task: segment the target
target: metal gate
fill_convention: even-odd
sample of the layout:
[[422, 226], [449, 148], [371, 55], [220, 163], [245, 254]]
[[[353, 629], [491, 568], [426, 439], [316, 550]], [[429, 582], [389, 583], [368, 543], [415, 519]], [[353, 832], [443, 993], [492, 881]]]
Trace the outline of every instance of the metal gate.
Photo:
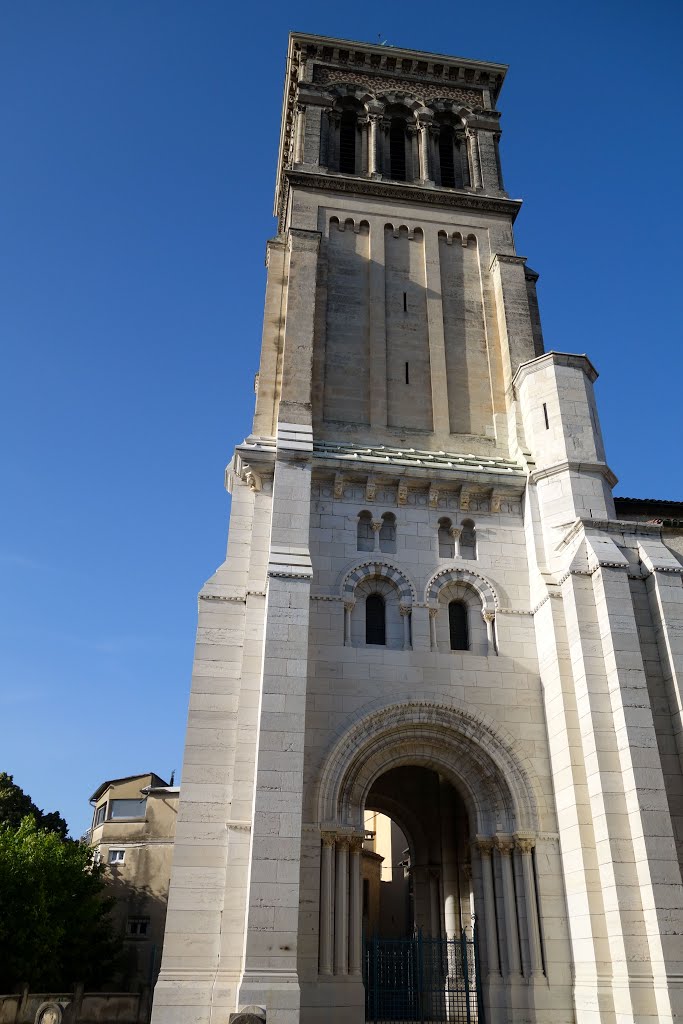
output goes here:
[[371, 1024], [440, 1024], [447, 1021], [456, 1024], [483, 1024], [477, 969], [476, 930], [469, 939], [464, 929], [460, 938], [442, 939], [423, 938], [420, 933], [409, 939], [388, 939], [374, 938], [366, 941], [364, 955], [364, 977], [366, 997], [366, 1021]]

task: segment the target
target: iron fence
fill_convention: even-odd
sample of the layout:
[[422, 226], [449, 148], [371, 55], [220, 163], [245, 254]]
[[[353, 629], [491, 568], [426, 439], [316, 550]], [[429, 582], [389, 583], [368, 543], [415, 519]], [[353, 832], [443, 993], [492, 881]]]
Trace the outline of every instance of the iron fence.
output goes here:
[[483, 1024], [477, 969], [476, 930], [470, 939], [464, 930], [459, 938], [442, 939], [424, 938], [420, 932], [414, 937], [403, 939], [373, 938], [365, 941], [364, 976], [366, 996], [366, 1021], [370, 1024], [441, 1024], [446, 1021], [455, 1024]]

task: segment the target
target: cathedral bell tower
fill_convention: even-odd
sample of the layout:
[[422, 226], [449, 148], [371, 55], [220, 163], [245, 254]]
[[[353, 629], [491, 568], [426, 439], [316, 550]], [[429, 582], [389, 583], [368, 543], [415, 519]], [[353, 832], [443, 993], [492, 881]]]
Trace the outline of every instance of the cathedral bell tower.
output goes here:
[[[663, 615], [657, 580], [630, 599], [639, 565], [682, 570], [662, 544], [617, 522], [593, 392], [596, 373], [587, 357], [544, 351], [534, 273], [515, 251], [512, 226], [522, 204], [505, 191], [499, 154], [502, 65], [296, 33], [289, 40], [275, 206], [279, 234], [268, 242], [265, 313], [253, 430], [236, 449], [226, 474], [232, 500], [227, 558], [202, 589], [163, 965], [155, 995], [153, 1024], [223, 1024], [267, 1020], [268, 1024], [362, 1024], [367, 1020], [612, 1022], [672, 1020], [681, 1010], [680, 959], [670, 927], [671, 908], [683, 905], [680, 867], [638, 637], [638, 614]], [[406, 916], [401, 934], [369, 933], [367, 902], [373, 853], [366, 827], [368, 812], [388, 816], [405, 839]], [[676, 667], [666, 670], [673, 715], [680, 690]], [[411, 978], [417, 956], [426, 986], [417, 1000]], [[392, 941], [394, 982], [385, 973]]]

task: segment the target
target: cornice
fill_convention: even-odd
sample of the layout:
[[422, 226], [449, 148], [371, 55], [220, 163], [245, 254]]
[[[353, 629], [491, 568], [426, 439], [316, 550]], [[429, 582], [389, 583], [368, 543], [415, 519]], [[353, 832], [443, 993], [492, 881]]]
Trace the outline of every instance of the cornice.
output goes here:
[[[550, 351], [538, 357], [520, 364], [513, 377], [512, 384], [516, 392], [527, 376], [545, 368], [550, 365], [557, 365], [581, 369], [593, 384], [599, 375], [587, 355], [554, 351]], [[495, 261], [513, 262], [522, 258], [506, 256], [494, 256]]]
[[278, 211], [281, 218], [286, 210], [289, 189], [293, 187], [345, 194], [359, 195], [453, 209], [462, 209], [501, 214], [514, 221], [522, 205], [522, 201], [456, 190], [447, 190], [436, 187], [426, 188], [419, 185], [336, 174], [324, 174], [314, 171], [284, 169], [283, 174], [283, 187]]
[[536, 483], [541, 480], [549, 478], [558, 474], [570, 472], [596, 474], [603, 476], [612, 488], [618, 483], [618, 479], [606, 464], [602, 462], [577, 462], [564, 460], [548, 467], [532, 471], [529, 478], [532, 483]]

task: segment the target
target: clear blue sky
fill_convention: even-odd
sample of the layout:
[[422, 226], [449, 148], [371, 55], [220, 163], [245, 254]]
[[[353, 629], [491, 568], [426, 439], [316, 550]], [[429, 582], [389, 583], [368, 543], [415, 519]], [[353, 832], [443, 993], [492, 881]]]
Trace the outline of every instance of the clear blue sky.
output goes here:
[[681, 195], [680, 65], [683, 8], [679, 2], [500, 2], [482, 4], [378, 2], [230, 4], [225, 0], [16, 0], [0, 10], [0, 335], [3, 347], [0, 408], [2, 418], [0, 762], [42, 807], [64, 813], [76, 835], [89, 823], [88, 795], [106, 778], [146, 771], [180, 770], [198, 590], [223, 557], [229, 500], [223, 489], [223, 468], [250, 427], [262, 312], [265, 240], [276, 231], [271, 212], [287, 34], [292, 29], [500, 61], [512, 65], [501, 98], [505, 182], [510, 192], [527, 200], [516, 228], [518, 250], [541, 275], [539, 289], [547, 347], [588, 353], [601, 373], [598, 396], [610, 463], [620, 479], [617, 494], [681, 499]]

